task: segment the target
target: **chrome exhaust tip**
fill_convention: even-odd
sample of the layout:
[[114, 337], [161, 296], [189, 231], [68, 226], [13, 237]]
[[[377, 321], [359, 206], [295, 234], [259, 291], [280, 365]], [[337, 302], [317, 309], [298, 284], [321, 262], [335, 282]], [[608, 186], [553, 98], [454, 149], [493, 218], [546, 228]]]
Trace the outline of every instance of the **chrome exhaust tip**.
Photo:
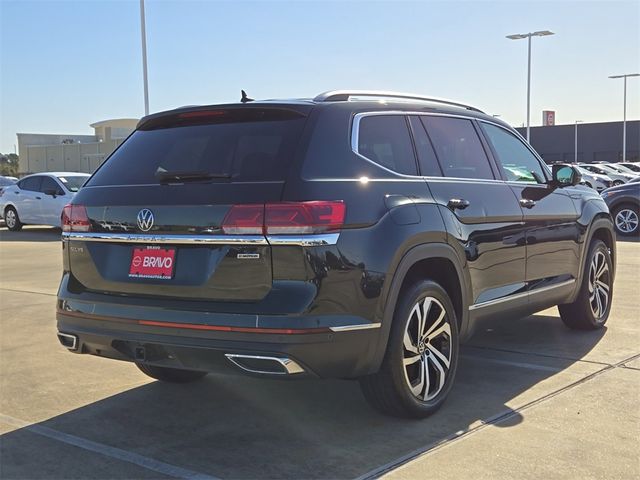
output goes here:
[[68, 349], [74, 351], [78, 349], [78, 337], [75, 335], [58, 332], [57, 336], [61, 344]]
[[256, 374], [271, 375], [291, 375], [305, 373], [304, 369], [295, 361], [287, 357], [275, 357], [254, 355], [236, 354], [225, 354], [225, 357], [236, 366], [245, 371]]

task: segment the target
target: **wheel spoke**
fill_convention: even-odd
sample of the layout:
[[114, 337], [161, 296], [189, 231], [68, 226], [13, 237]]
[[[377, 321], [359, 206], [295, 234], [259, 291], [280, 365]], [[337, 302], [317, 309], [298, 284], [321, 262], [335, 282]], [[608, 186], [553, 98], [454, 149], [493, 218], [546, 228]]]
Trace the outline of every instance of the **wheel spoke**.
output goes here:
[[445, 357], [445, 355], [432, 345], [428, 344], [430, 345], [427, 345], [427, 349], [431, 352], [431, 354], [438, 358], [446, 367], [448, 369], [450, 365], [450, 360]]
[[433, 335], [433, 331], [441, 324], [444, 319], [446, 313], [444, 309], [441, 309], [441, 311], [438, 317], [433, 323], [427, 330], [424, 334], [424, 337], [432, 337]]
[[416, 344], [414, 344], [407, 329], [404, 334], [404, 338], [403, 345], [406, 350], [412, 353], [417, 355], [419, 352]]
[[423, 337], [427, 327], [426, 326], [428, 314], [431, 308], [432, 304], [432, 299], [428, 297], [424, 300], [422, 310], [422, 314], [421, 321], [419, 325], [418, 334], [418, 339], [421, 339]]
[[595, 315], [598, 319], [601, 316], [602, 308], [601, 300], [597, 290], [596, 289], [595, 296], [595, 297], [597, 305], [597, 309], [595, 313]]
[[425, 364], [423, 357], [419, 360], [421, 361], [419, 378], [419, 382], [415, 385], [411, 385], [411, 389], [413, 394], [418, 397], [421, 396], [425, 382], [425, 367], [424, 362]]
[[433, 339], [444, 333], [446, 333], [450, 338], [451, 334], [451, 329], [449, 323], [445, 322], [442, 326], [429, 334], [429, 339]]
[[599, 269], [597, 273], [596, 274], [596, 279], [599, 279], [604, 273], [608, 271], [608, 266], [604, 258], [603, 259], [602, 264], [601, 264]]
[[446, 377], [445, 372], [443, 366], [437, 358], [433, 356], [429, 356], [428, 358], [431, 362], [438, 372], [438, 386], [431, 397], [432, 397], [438, 394], [444, 385]]
[[607, 292], [609, 292], [610, 288], [609, 285], [604, 282], [600, 280], [596, 280], [596, 285]]
[[403, 360], [404, 366], [414, 365], [413, 364], [421, 359], [421, 355], [420, 354], [416, 354], [409, 357], [405, 357]]
[[602, 312], [603, 314], [606, 309], [608, 304], [609, 296], [607, 292], [603, 289], [599, 288], [598, 291], [601, 296], [601, 299]]

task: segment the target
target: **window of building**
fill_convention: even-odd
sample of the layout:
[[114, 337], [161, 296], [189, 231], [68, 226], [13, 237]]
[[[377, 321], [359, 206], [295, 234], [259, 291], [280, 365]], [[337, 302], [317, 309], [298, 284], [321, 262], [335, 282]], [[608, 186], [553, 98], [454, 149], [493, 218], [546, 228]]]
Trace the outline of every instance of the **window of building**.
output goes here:
[[488, 159], [477, 133], [470, 120], [450, 117], [428, 116], [422, 116], [421, 119], [433, 144], [440, 165], [445, 176], [458, 178], [491, 179], [495, 178]]

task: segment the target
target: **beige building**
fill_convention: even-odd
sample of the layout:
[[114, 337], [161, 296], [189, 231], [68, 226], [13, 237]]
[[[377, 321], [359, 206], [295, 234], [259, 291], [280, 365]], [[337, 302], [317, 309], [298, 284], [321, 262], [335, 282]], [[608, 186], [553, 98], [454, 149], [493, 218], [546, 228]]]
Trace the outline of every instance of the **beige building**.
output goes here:
[[66, 135], [17, 133], [19, 150], [20, 174], [53, 171], [66, 171], [92, 173], [104, 160], [110, 153], [114, 151], [135, 128], [138, 119], [125, 118], [101, 121], [90, 125], [94, 130], [94, 135]]

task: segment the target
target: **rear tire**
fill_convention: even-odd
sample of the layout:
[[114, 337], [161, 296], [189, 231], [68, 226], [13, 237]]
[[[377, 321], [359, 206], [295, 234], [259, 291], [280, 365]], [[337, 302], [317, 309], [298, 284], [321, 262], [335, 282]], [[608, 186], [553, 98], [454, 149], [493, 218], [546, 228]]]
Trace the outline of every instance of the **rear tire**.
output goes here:
[[7, 228], [11, 231], [18, 231], [22, 229], [23, 225], [20, 220], [17, 212], [15, 208], [9, 205], [5, 211], [4, 217]]
[[372, 406], [384, 414], [401, 417], [416, 418], [424, 418], [436, 412], [444, 402], [453, 384], [458, 360], [458, 325], [453, 305], [446, 291], [438, 284], [428, 279], [414, 284], [403, 292], [396, 307], [386, 352], [381, 368], [377, 373], [360, 378], [360, 386], [365, 397]]
[[624, 182], [620, 180], [616, 180], [614, 181], [613, 182], [613, 186], [618, 186], [624, 184]]
[[138, 363], [135, 365], [145, 374], [150, 377], [164, 382], [173, 383], [190, 383], [201, 379], [208, 374], [207, 372], [187, 370], [156, 366]]
[[611, 258], [608, 247], [600, 240], [594, 240], [591, 244], [586, 260], [582, 283], [578, 296], [573, 303], [558, 306], [562, 321], [571, 329], [578, 330], [595, 330], [603, 327], [609, 317], [613, 296], [613, 288], [612, 275], [613, 271]]

